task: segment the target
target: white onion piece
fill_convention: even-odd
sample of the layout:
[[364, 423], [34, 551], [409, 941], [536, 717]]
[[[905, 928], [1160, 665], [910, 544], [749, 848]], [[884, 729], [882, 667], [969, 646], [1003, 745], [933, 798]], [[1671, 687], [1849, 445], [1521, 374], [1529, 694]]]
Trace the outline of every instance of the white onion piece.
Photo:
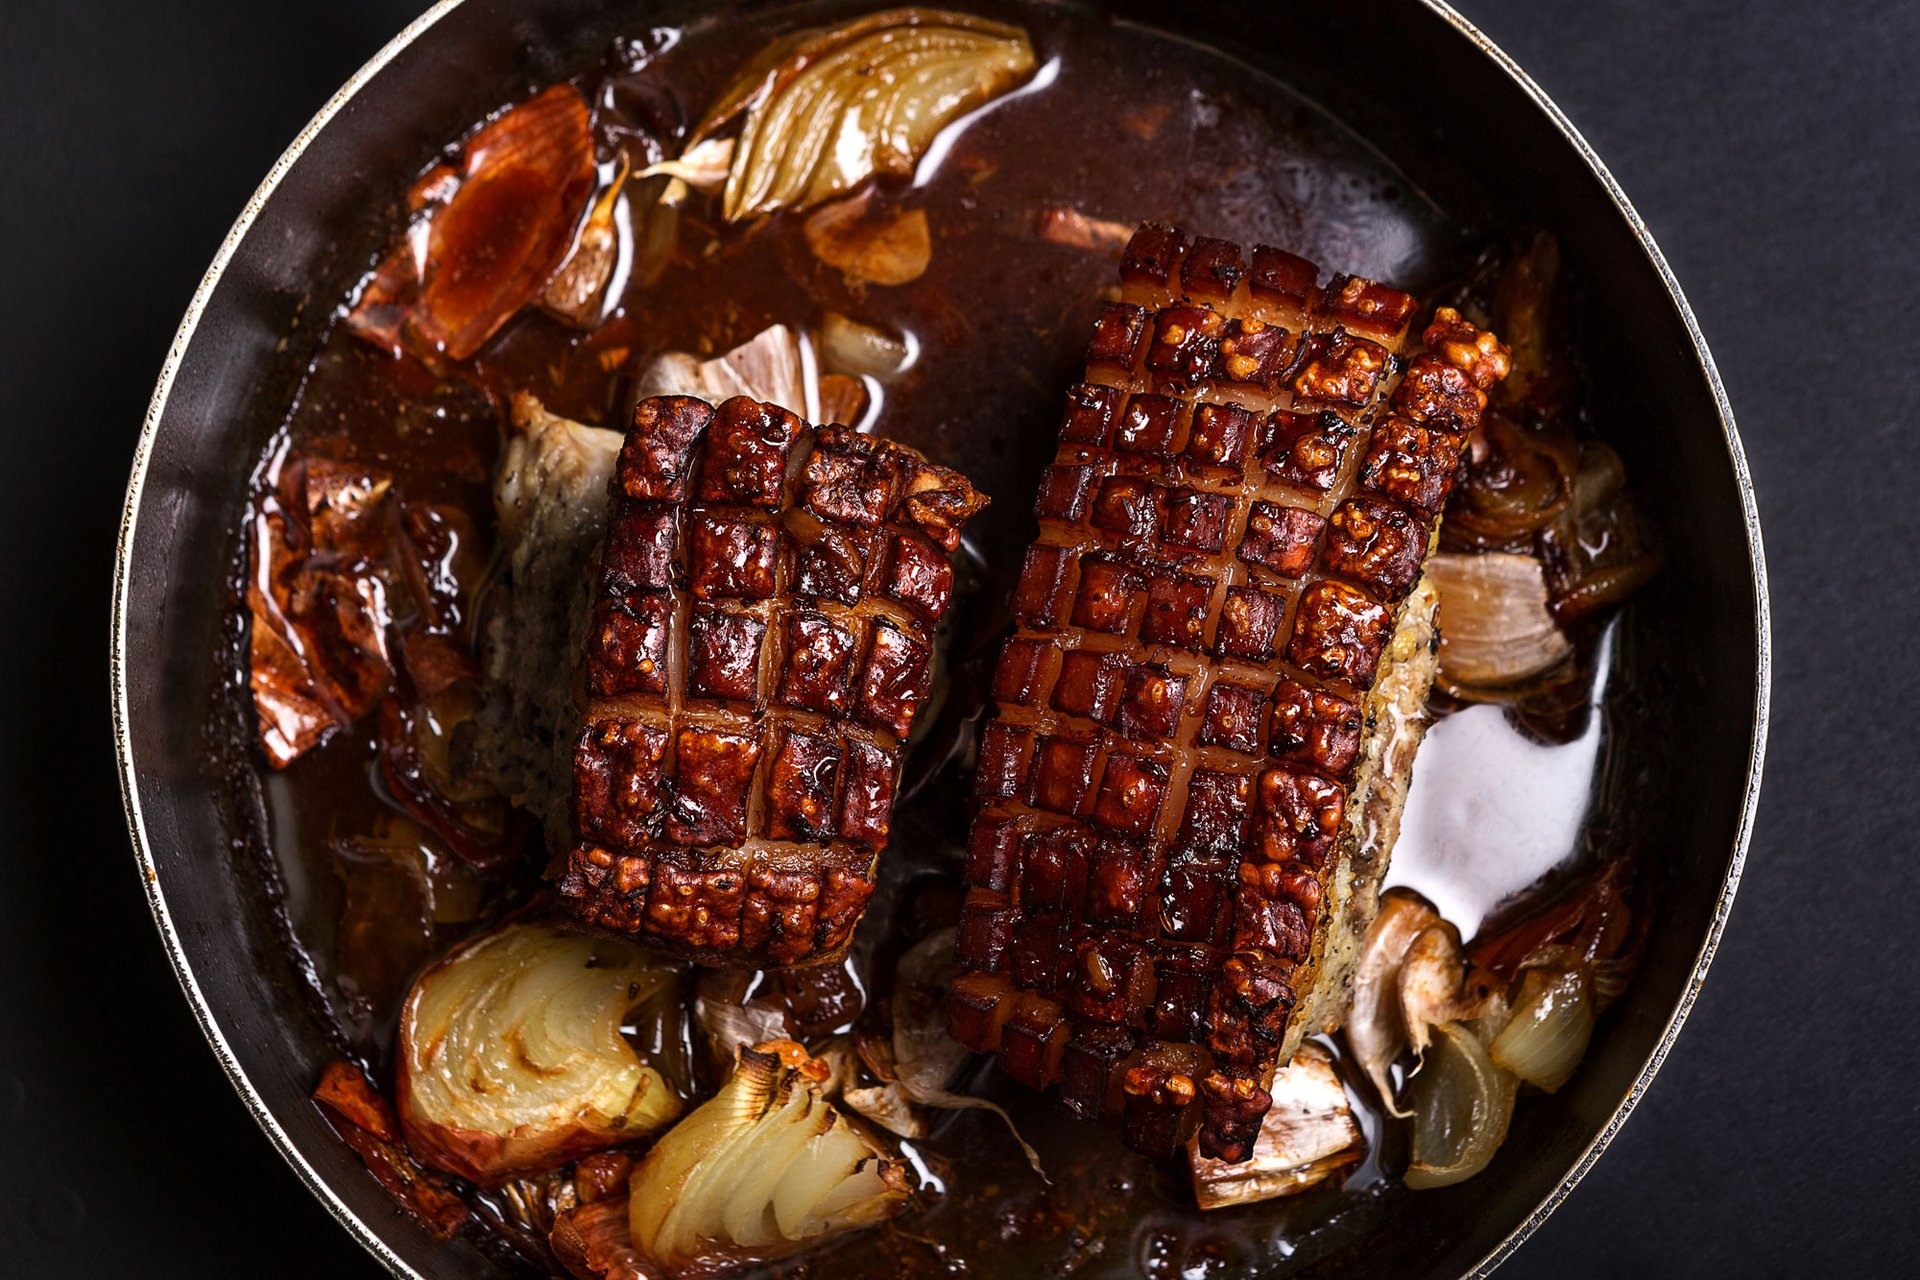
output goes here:
[[1308, 1043], [1291, 1062], [1276, 1073], [1270, 1091], [1274, 1103], [1262, 1123], [1249, 1159], [1236, 1165], [1199, 1155], [1196, 1138], [1189, 1141], [1188, 1152], [1194, 1190], [1199, 1207], [1204, 1210], [1252, 1203], [1303, 1191], [1360, 1159], [1364, 1141], [1335, 1068], [1323, 1050]]
[[627, 1013], [674, 985], [678, 971], [633, 946], [544, 926], [511, 925], [467, 943], [422, 975], [409, 995], [401, 1016], [397, 1092], [400, 1116], [412, 1153], [439, 1167], [484, 1184], [648, 1135], [670, 1122], [682, 1107], [672, 1088], [656, 1068], [641, 1061], [620, 1030]]
[[1511, 1018], [1491, 1044], [1490, 1055], [1496, 1065], [1551, 1094], [1565, 1084], [1580, 1063], [1592, 1035], [1595, 1017], [1590, 984], [1584, 971], [1577, 968], [1530, 968], [1523, 974]]
[[[634, 1248], [666, 1269], [772, 1260], [823, 1236], [875, 1224], [902, 1207], [908, 1194], [904, 1162], [888, 1159], [824, 1098], [805, 1070], [817, 1063], [790, 1065], [773, 1044], [740, 1052], [735, 1072], [717, 1094], [669, 1131], [636, 1167], [630, 1183], [629, 1224]], [[784, 1041], [784, 1050], [801, 1059], [797, 1046]]]
[[1429, 1055], [1409, 1080], [1408, 1093], [1413, 1109], [1412, 1161], [1404, 1179], [1409, 1188], [1422, 1189], [1444, 1186], [1468, 1179], [1486, 1168], [1507, 1133], [1518, 1081], [1497, 1067], [1472, 1031], [1458, 1023], [1440, 1024]]
[[907, 1094], [898, 1081], [885, 1084], [846, 1089], [842, 1095], [842, 1101], [848, 1108], [869, 1121], [898, 1136], [911, 1139], [925, 1138], [929, 1131], [925, 1122], [915, 1110]]
[[776, 324], [756, 334], [750, 341], [706, 361], [684, 352], [667, 352], [656, 357], [638, 373], [634, 394], [635, 399], [664, 395], [691, 395], [716, 405], [738, 394], [769, 402], [805, 418], [808, 414], [808, 372], [797, 335], [785, 326]]
[[1440, 679], [1459, 690], [1499, 689], [1544, 673], [1572, 656], [1572, 646], [1547, 609], [1549, 596], [1542, 564], [1532, 555], [1497, 552], [1471, 554], [1439, 553], [1428, 560], [1426, 571], [1440, 593]]
[[789, 1037], [785, 1013], [781, 1008], [766, 1004], [751, 1003], [743, 1005], [702, 993], [695, 996], [692, 1006], [692, 1020], [705, 1035], [715, 1063], [723, 1064], [734, 1059], [740, 1049], [771, 1040]]
[[905, 342], [878, 328], [849, 318], [837, 312], [827, 311], [821, 319], [818, 346], [824, 361], [830, 368], [844, 373], [882, 378], [898, 372], [908, 361], [909, 349]]
[[658, 175], [665, 175], [693, 189], [710, 194], [723, 189], [732, 166], [736, 144], [734, 139], [707, 138], [697, 143], [679, 158], [660, 161], [641, 169], [636, 176], [642, 179]]

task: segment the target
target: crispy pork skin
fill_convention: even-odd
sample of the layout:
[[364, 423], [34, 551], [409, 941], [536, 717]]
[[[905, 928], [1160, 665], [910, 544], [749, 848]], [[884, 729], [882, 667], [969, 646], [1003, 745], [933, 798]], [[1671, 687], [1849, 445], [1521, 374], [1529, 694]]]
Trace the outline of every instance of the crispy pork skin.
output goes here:
[[949, 605], [954, 575], [950, 560], [964, 524], [986, 501], [964, 477], [906, 448], [841, 427], [812, 427], [783, 407], [737, 396], [716, 407], [690, 396], [659, 396], [640, 402], [618, 457], [579, 692], [586, 711], [572, 753], [573, 845], [558, 885], [562, 898], [582, 919], [709, 965], [783, 966], [823, 959], [843, 951], [872, 891], [876, 860], [887, 839], [901, 753], [929, 685], [934, 628]]
[[1278, 249], [1240, 246], [1145, 225], [1124, 253], [1122, 297], [1101, 312], [1035, 504], [1040, 533], [1027, 554], [1012, 604], [1016, 627], [992, 683], [997, 712], [982, 734], [950, 1031], [1034, 1088], [1056, 1086], [1080, 1113], [1122, 1112], [1130, 1145], [1168, 1155], [1197, 1131], [1205, 1155], [1245, 1160], [1271, 1101], [1265, 1087], [1305, 1035], [1339, 1016], [1356, 915], [1370, 912], [1432, 673], [1432, 592], [1418, 584], [1463, 446], [1508, 355], [1448, 308], [1414, 336], [1415, 299], [1369, 280], [1339, 276], [1323, 286], [1315, 265]]

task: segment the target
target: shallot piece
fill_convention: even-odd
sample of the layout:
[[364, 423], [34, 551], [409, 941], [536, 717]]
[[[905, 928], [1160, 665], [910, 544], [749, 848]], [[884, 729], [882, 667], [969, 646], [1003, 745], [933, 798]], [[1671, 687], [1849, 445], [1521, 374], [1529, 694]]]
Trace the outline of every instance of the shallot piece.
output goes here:
[[629, 1225], [629, 1208], [625, 1200], [619, 1197], [576, 1206], [556, 1215], [548, 1243], [558, 1261], [578, 1280], [659, 1280], [659, 1274], [649, 1268], [646, 1260], [634, 1246]]
[[1456, 927], [1439, 916], [1425, 899], [1405, 888], [1395, 888], [1382, 895], [1381, 910], [1363, 944], [1354, 979], [1353, 1004], [1344, 1029], [1356, 1060], [1391, 1115], [1404, 1116], [1391, 1083], [1389, 1069], [1409, 1047], [1418, 1055], [1426, 1052], [1434, 1025], [1480, 1017], [1497, 1006], [1497, 983], [1490, 975], [1469, 968]]
[[808, 217], [802, 229], [807, 243], [817, 258], [840, 271], [850, 284], [892, 286], [907, 284], [924, 274], [931, 262], [932, 242], [928, 215], [924, 209], [893, 211], [880, 206], [868, 191], [846, 200], [824, 205]]
[[1411, 1163], [1405, 1175], [1406, 1184], [1414, 1190], [1445, 1186], [1473, 1177], [1487, 1166], [1506, 1137], [1518, 1084], [1517, 1078], [1496, 1066], [1474, 1029], [1457, 1022], [1440, 1023], [1433, 1049], [1407, 1084], [1413, 1119]]
[[1397, 1105], [1389, 1071], [1406, 1047], [1409, 1031], [1400, 1007], [1398, 975], [1408, 951], [1417, 937], [1440, 918], [1422, 897], [1402, 890], [1391, 890], [1382, 896], [1379, 912], [1364, 941], [1354, 973], [1352, 1001], [1344, 1032], [1355, 1059], [1373, 1086], [1386, 1111], [1401, 1118], [1409, 1114]]
[[416, 1218], [438, 1239], [449, 1239], [466, 1220], [469, 1212], [465, 1202], [439, 1179], [416, 1165], [400, 1142], [400, 1132], [391, 1110], [358, 1067], [338, 1059], [328, 1064], [312, 1096], [333, 1129], [359, 1155], [371, 1174], [402, 1208]]
[[378, 267], [346, 321], [351, 330], [393, 352], [463, 360], [472, 356], [506, 321], [538, 297], [576, 244], [576, 233], [595, 186], [595, 157], [587, 104], [575, 87], [560, 83], [502, 114], [466, 141], [458, 167], [437, 166], [415, 184], [416, 220], [404, 239]]
[[1035, 219], [1035, 232], [1044, 241], [1094, 252], [1119, 254], [1131, 239], [1134, 229], [1131, 225], [1111, 220], [1095, 218], [1067, 206], [1048, 205], [1040, 210]]
[[251, 562], [246, 595], [250, 619], [249, 683], [258, 722], [259, 743], [270, 766], [280, 769], [372, 709], [389, 688], [394, 674], [386, 568], [394, 527], [391, 475], [381, 469], [347, 464], [319, 455], [295, 455], [282, 460], [273, 487], [256, 499], [250, 528]]

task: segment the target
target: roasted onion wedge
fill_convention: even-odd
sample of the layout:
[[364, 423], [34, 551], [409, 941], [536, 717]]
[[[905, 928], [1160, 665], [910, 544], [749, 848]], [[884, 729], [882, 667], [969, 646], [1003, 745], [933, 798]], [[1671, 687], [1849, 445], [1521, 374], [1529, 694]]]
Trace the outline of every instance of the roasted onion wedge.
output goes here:
[[1030, 78], [1037, 64], [1025, 31], [967, 14], [935, 9], [903, 8], [884, 11], [837, 27], [804, 31], [778, 42], [745, 67], [698, 128], [689, 153], [744, 114], [739, 140], [732, 152], [723, 197], [723, 214], [730, 222], [783, 209], [806, 209], [852, 191], [875, 174], [910, 175], [941, 129]]
[[1263, 1119], [1250, 1159], [1239, 1164], [1209, 1158], [1199, 1153], [1197, 1137], [1189, 1142], [1188, 1156], [1196, 1202], [1204, 1210], [1237, 1206], [1302, 1192], [1361, 1160], [1366, 1145], [1334, 1065], [1326, 1050], [1310, 1041], [1292, 1061], [1277, 1071], [1271, 1089], [1274, 1104]]
[[818, 1081], [825, 1069], [791, 1041], [774, 1041], [755, 1049], [741, 1048], [735, 1073], [716, 1095], [667, 1133], [648, 1153], [632, 1175], [629, 1224], [634, 1248], [669, 1274], [779, 1258], [820, 1237], [879, 1223], [902, 1206], [910, 1193], [903, 1161], [888, 1159], [855, 1124], [826, 1100]]
[[397, 1090], [401, 1122], [413, 1154], [430, 1164], [484, 1184], [654, 1133], [677, 1117], [682, 1103], [665, 1077], [639, 1057], [620, 1032], [628, 1012], [671, 990], [678, 970], [632, 945], [545, 926], [512, 924], [468, 943], [427, 971], [414, 986], [401, 1015]]

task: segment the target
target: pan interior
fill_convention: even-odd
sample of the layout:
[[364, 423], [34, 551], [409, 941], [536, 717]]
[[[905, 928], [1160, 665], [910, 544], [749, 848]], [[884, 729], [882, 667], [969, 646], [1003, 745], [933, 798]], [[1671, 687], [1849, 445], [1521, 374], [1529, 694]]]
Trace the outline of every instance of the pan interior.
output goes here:
[[[1644, 841], [1659, 903], [1656, 934], [1640, 975], [1568, 1090], [1524, 1105], [1496, 1165], [1481, 1179], [1441, 1193], [1383, 1195], [1355, 1205], [1284, 1263], [1290, 1274], [1462, 1275], [1475, 1268], [1556, 1194], [1629, 1097], [1689, 994], [1703, 946], [1716, 934], [1750, 808], [1752, 758], [1764, 691], [1754, 679], [1763, 640], [1746, 502], [1711, 373], [1647, 248], [1578, 149], [1473, 39], [1428, 7], [1300, 4], [1278, 30], [1249, 11], [1194, 11], [1179, 37], [1233, 54], [1330, 113], [1460, 227], [1553, 226], [1577, 278], [1597, 411], [1667, 542], [1667, 568], [1621, 623], [1621, 660], [1639, 708], [1614, 734], [1610, 811], [1624, 838]], [[253, 770], [218, 746], [245, 704], [217, 656], [234, 640], [229, 582], [205, 567], [234, 563], [234, 523], [251, 479], [232, 459], [257, 457], [280, 424], [320, 328], [293, 324], [309, 301], [337, 297], [379, 247], [386, 209], [436, 149], [493, 106], [584, 66], [627, 29], [745, 20], [735, 7], [469, 1], [447, 9], [375, 68], [346, 110], [328, 117], [251, 209], [243, 233], [183, 334], [185, 345], [156, 399], [143, 473], [136, 473], [119, 575], [117, 711], [137, 840], [151, 864], [156, 909], [204, 1023], [258, 1117], [331, 1208], [396, 1270], [445, 1276], [507, 1274], [502, 1261], [464, 1241], [441, 1246], [399, 1215], [306, 1101], [320, 1065], [336, 1052], [326, 1025], [302, 1013], [322, 976], [298, 964], [271, 903], [287, 886], [255, 820], [266, 804]], [[1165, 11], [1120, 4], [1123, 19], [1164, 29]]]

